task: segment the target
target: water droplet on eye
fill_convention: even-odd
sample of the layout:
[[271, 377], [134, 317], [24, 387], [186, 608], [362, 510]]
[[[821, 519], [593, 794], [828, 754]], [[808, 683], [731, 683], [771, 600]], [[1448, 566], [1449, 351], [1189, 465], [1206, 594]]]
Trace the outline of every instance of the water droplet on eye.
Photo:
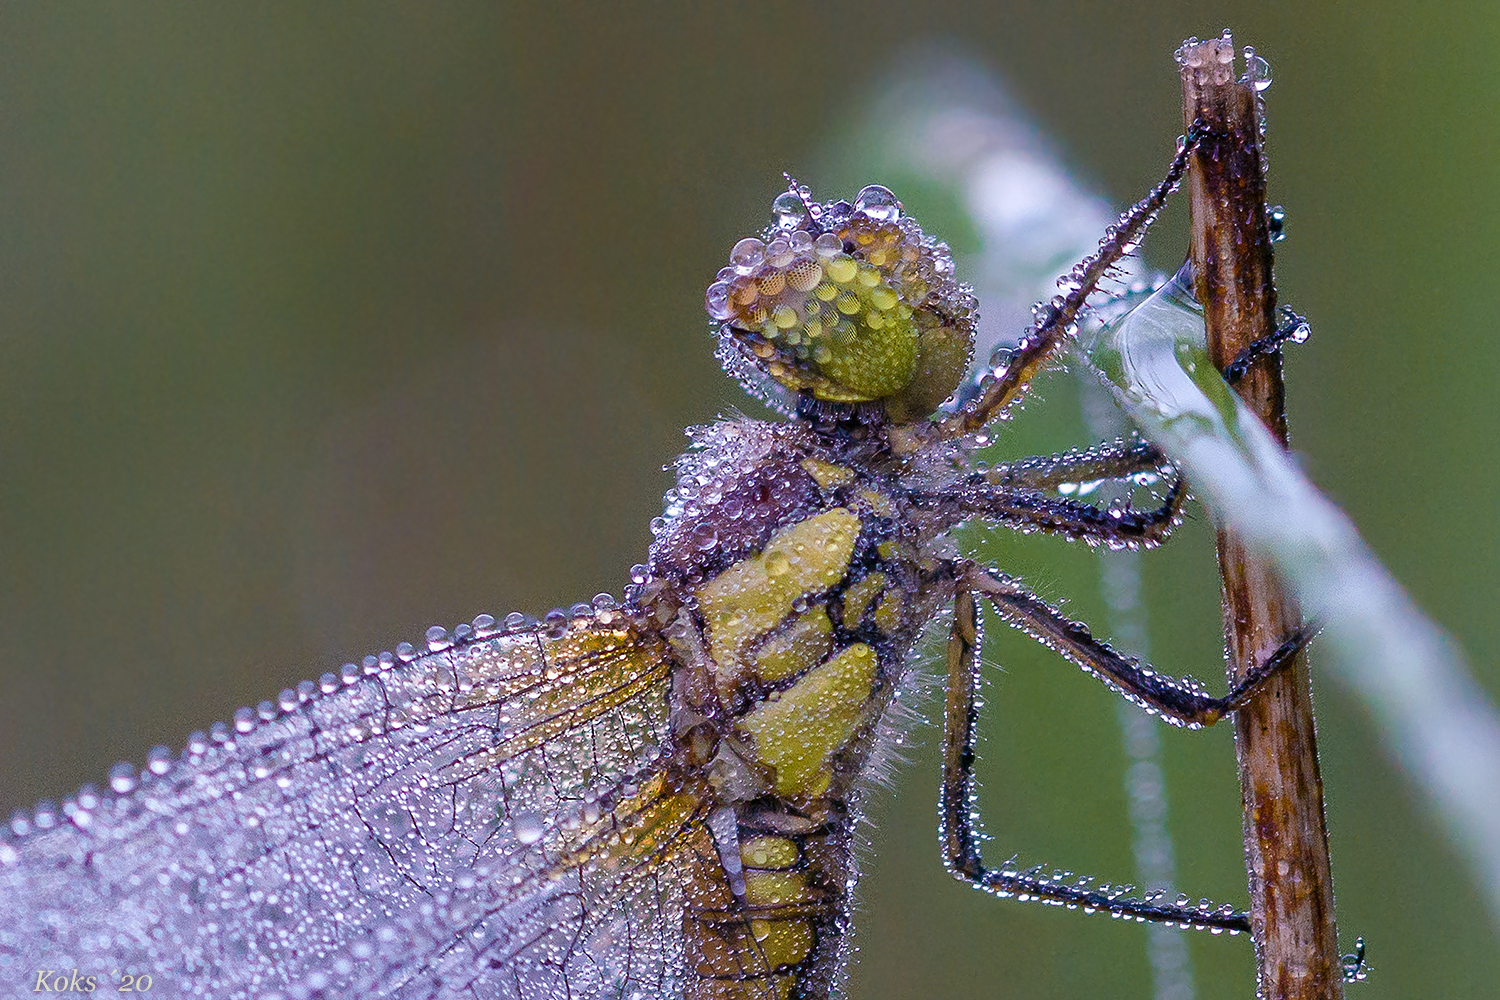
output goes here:
[[752, 237], [740, 240], [732, 249], [730, 255], [730, 261], [732, 265], [743, 270], [747, 273], [760, 265], [765, 259], [765, 245], [761, 240]]
[[[811, 291], [821, 283], [823, 276], [823, 271], [820, 265], [814, 261], [804, 257], [794, 260], [787, 271], [786, 280], [787, 284], [797, 291], [806, 293]], [[808, 301], [815, 306], [818, 300], [814, 298]]]
[[854, 208], [875, 221], [894, 222], [900, 218], [901, 210], [900, 203], [889, 189], [881, 185], [868, 185], [859, 192], [854, 201]]
[[790, 229], [799, 227], [807, 218], [808, 213], [800, 196], [791, 190], [778, 195], [772, 204], [772, 216], [774, 225], [779, 228]]
[[538, 842], [543, 836], [543, 826], [539, 817], [531, 813], [523, 813], [515, 816], [512, 822], [513, 830], [517, 840], [522, 844], [528, 845]]
[[118, 794], [125, 794], [133, 790], [137, 784], [137, 778], [135, 770], [132, 765], [122, 762], [113, 766], [109, 773], [109, 783], [112, 790]]
[[732, 304], [730, 300], [730, 287], [728, 283], [723, 281], [718, 281], [708, 287], [705, 297], [705, 308], [713, 319], [722, 321], [730, 318], [733, 312]]
[[789, 240], [778, 238], [765, 248], [765, 262], [777, 268], [783, 268], [790, 264], [795, 256]]
[[172, 769], [174, 762], [173, 754], [168, 747], [160, 745], [152, 748], [148, 755], [148, 768], [151, 773], [159, 776], [167, 773]]

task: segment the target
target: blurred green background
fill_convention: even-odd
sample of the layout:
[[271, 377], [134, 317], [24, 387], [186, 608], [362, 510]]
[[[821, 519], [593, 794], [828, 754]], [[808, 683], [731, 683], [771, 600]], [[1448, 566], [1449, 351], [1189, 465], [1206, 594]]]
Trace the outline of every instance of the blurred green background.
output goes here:
[[[1498, 695], [1500, 354], [1489, 296], [1500, 250], [1500, 10], [1491, 5], [1110, 3], [767, 4], [729, 8], [579, 5], [8, 5], [0, 9], [0, 407], [0, 807], [63, 795], [107, 769], [342, 662], [484, 611], [543, 610], [623, 588], [627, 566], [643, 559], [682, 427], [750, 403], [716, 368], [701, 293], [736, 239], [760, 227], [785, 169], [822, 191], [860, 174], [829, 147], [919, 42], [951, 46], [998, 72], [1087, 183], [1124, 205], [1157, 180], [1181, 126], [1173, 48], [1228, 25], [1271, 60], [1271, 198], [1289, 209], [1289, 237], [1277, 256], [1282, 298], [1313, 319], [1315, 337], [1287, 361], [1294, 442], [1313, 478], [1345, 508], [1401, 582], [1464, 646], [1483, 685]], [[947, 879], [935, 850], [936, 729], [929, 727], [876, 807], [850, 991], [854, 997], [1151, 996], [1142, 928], [985, 898]], [[1341, 931], [1367, 938], [1375, 973], [1351, 997], [1493, 997], [1500, 949], [1472, 879], [1350, 695], [1324, 682], [1316, 687]], [[1111, 696], [1024, 641], [1005, 634], [992, 643], [982, 797], [996, 861], [1013, 852], [1120, 880], [1132, 878], [1119, 731]], [[1244, 901], [1237, 795], [1228, 731], [1162, 734], [1181, 886], [1194, 895]], [[1219, 684], [1221, 651], [1210, 533], [1200, 518], [1144, 563], [1156, 662]], [[1104, 619], [1092, 554], [1057, 542], [997, 538], [989, 554], [1085, 619]], [[1071, 379], [1053, 378], [1002, 442], [1008, 451], [1052, 450], [1086, 441]], [[1199, 997], [1248, 997], [1254, 989], [1249, 942], [1196, 936], [1191, 944]], [[1147, 251], [1159, 267], [1181, 258], [1183, 221], [1173, 215]]]

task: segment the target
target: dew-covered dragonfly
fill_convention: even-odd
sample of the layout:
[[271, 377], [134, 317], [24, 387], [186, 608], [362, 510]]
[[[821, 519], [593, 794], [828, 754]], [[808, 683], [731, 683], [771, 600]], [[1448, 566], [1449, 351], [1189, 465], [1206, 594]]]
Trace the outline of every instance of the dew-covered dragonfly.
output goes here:
[[[871, 184], [850, 201], [817, 202], [795, 182], [774, 201], [769, 228], [738, 243], [706, 293], [721, 362], [749, 389], [783, 411], [784, 421], [731, 419], [693, 430], [646, 563], [634, 568], [622, 601], [603, 596], [541, 618], [484, 616], [306, 682], [191, 738], [182, 754], [154, 750], [144, 769], [116, 768], [108, 784], [14, 817], [0, 844], [0, 981], [28, 983], [50, 971], [111, 971], [170, 995], [223, 997], [814, 998], [836, 990], [849, 956], [855, 837], [870, 777], [904, 723], [897, 696], [913, 673], [914, 648], [935, 621], [946, 629], [940, 850], [953, 875], [986, 891], [1096, 912], [1236, 933], [1248, 924], [1230, 908], [1130, 897], [1103, 884], [984, 864], [971, 805], [982, 605], [1169, 722], [1195, 727], [1217, 722], [1285, 658], [1280, 652], [1224, 699], [1123, 657], [1010, 577], [962, 556], [949, 533], [970, 519], [1118, 547], [1155, 546], [1178, 522], [1185, 492], [1161, 452], [1141, 440], [982, 468], [971, 459], [978, 436], [1013, 405], [1068, 338], [1104, 275], [1135, 245], [1182, 175], [1195, 138], [1188, 136], [1161, 184], [1120, 219], [1008, 354], [967, 385], [978, 307], [944, 243], [925, 233], [887, 188]], [[1149, 473], [1172, 483], [1151, 507], [1094, 507], [1058, 487]]]

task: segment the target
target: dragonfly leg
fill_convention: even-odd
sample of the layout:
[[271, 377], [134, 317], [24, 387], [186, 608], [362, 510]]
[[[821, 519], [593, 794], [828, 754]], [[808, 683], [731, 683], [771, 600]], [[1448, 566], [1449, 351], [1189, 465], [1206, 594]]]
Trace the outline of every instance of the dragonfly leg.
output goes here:
[[1143, 440], [1118, 440], [1099, 444], [1083, 451], [1072, 451], [1059, 454], [1034, 456], [995, 466], [968, 479], [971, 484], [987, 483], [992, 486], [1020, 490], [1054, 490], [1061, 485], [1123, 478], [1141, 473], [1160, 473], [1170, 468], [1169, 460], [1155, 444]]
[[959, 880], [993, 894], [1045, 902], [1091, 912], [1106, 912], [1117, 917], [1236, 933], [1250, 930], [1248, 915], [1227, 905], [1216, 908], [1206, 902], [1194, 907], [1182, 896], [1174, 903], [1126, 895], [1130, 890], [1059, 872], [1049, 875], [1042, 869], [1019, 870], [1013, 863], [989, 869], [982, 859], [977, 829], [976, 790], [973, 770], [979, 660], [982, 632], [976, 591], [962, 574], [957, 583], [954, 619], [947, 646], [943, 746], [943, 777], [940, 795], [940, 840], [945, 866]]
[[1187, 495], [1181, 477], [1174, 480], [1168, 494], [1159, 507], [1143, 511], [1127, 507], [1103, 508], [1065, 497], [1053, 497], [1033, 491], [984, 488], [957, 490], [930, 498], [919, 496], [913, 498], [918, 504], [948, 510], [955, 523], [977, 516], [1011, 526], [1022, 531], [1036, 531], [1118, 548], [1150, 548], [1163, 543], [1180, 521], [1182, 505]]
[[974, 592], [984, 597], [1009, 624], [1017, 627], [1094, 676], [1125, 697], [1170, 722], [1197, 728], [1213, 724], [1248, 701], [1268, 677], [1287, 666], [1318, 630], [1306, 624], [1292, 633], [1270, 656], [1250, 672], [1223, 698], [1212, 697], [1196, 680], [1172, 678], [1119, 653], [1092, 635], [1087, 626], [1068, 618], [1013, 579], [971, 564], [961, 578]]
[[1267, 336], [1253, 341], [1236, 356], [1222, 371], [1222, 377], [1231, 385], [1236, 384], [1247, 374], [1251, 365], [1260, 358], [1279, 352], [1285, 343], [1303, 343], [1310, 334], [1310, 327], [1305, 318], [1288, 309], [1282, 309], [1277, 329]]
[[1120, 444], [1068, 455], [1035, 458], [975, 474], [954, 487], [928, 492], [913, 491], [907, 498], [919, 509], [943, 512], [951, 526], [977, 516], [1025, 531], [1038, 531], [1118, 548], [1150, 548], [1164, 542], [1180, 521], [1186, 490], [1181, 476], [1175, 477], [1163, 502], [1156, 508], [1141, 511], [1129, 506], [1103, 508], [1067, 496], [1053, 496], [1041, 491], [1069, 482], [1090, 482], [1099, 478], [1120, 478], [1149, 469], [1162, 469], [1165, 460], [1153, 445], [1141, 442], [1128, 446]]
[[889, 429], [891, 446], [899, 454], [912, 454], [934, 443], [957, 439], [980, 430], [1020, 398], [1029, 382], [1050, 360], [1058, 347], [1066, 341], [1086, 307], [1087, 301], [1122, 258], [1131, 253], [1186, 172], [1189, 157], [1207, 132], [1201, 123], [1194, 123], [1162, 181], [1120, 218], [1093, 253], [1073, 269], [1067, 280], [1071, 290], [1037, 309], [1037, 322], [1027, 330], [1005, 366], [985, 374], [974, 397], [956, 412], [933, 420]]

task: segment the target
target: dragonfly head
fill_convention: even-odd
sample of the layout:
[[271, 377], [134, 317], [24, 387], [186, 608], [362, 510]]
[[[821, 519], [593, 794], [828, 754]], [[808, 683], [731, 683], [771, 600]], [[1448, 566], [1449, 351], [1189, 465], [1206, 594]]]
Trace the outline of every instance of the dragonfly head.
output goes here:
[[768, 399], [778, 394], [806, 395], [828, 403], [883, 403], [888, 419], [899, 424], [928, 417], [954, 392], [969, 366], [978, 316], [972, 290], [954, 279], [954, 260], [947, 245], [925, 234], [888, 188], [876, 185], [865, 186], [853, 201], [812, 202], [807, 189], [788, 177], [789, 188], [772, 202], [772, 225], [759, 237], [744, 238], [731, 250], [730, 261], [707, 290], [706, 305], [721, 340], [720, 357], [752, 393]]

